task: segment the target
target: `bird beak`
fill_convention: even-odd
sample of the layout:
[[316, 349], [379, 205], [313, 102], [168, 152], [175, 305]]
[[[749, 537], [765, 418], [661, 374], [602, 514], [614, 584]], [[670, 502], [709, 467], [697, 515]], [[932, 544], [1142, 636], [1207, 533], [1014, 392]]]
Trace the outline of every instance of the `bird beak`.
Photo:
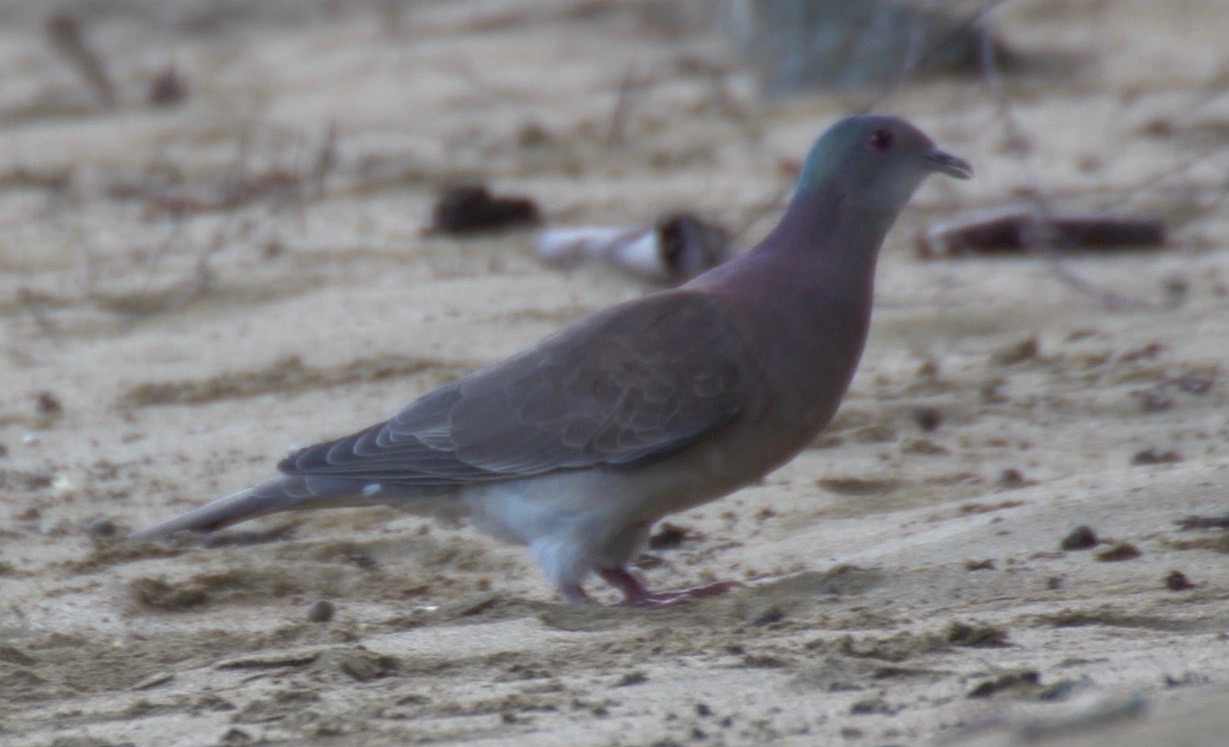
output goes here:
[[973, 174], [973, 169], [969, 163], [960, 158], [935, 148], [930, 151], [925, 157], [927, 168], [961, 179], [970, 179]]

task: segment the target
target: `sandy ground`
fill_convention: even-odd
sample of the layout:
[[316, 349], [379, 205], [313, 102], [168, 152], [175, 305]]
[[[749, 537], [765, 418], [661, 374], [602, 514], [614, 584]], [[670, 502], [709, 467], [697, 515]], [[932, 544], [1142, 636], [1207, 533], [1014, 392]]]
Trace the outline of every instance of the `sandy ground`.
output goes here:
[[[84, 2], [87, 35], [116, 84], [117, 107], [107, 110], [47, 43], [36, 6], [5, 4], [0, 32], [0, 656], [0, 741], [7, 745], [486, 744], [1223, 744], [1229, 701], [1229, 540], [1221, 528], [1181, 530], [1176, 520], [1229, 510], [1228, 388], [1221, 376], [1229, 341], [1229, 213], [1222, 204], [1229, 161], [1229, 21], [1220, 2], [1010, 2], [1000, 17], [1006, 39], [1022, 49], [1080, 55], [1076, 69], [1007, 81], [1007, 116], [980, 79], [930, 81], [889, 94], [816, 95], [766, 103], [700, 2], [669, 19], [655, 4], [459, 1], [347, 10], [290, 2], [237, 19], [185, 3], [143, 13]], [[656, 587], [727, 578], [747, 583], [728, 596], [655, 611], [561, 604], [522, 549], [385, 510], [325, 512], [250, 525], [224, 542], [131, 545], [111, 536], [264, 478], [286, 449], [365, 426], [430, 388], [526, 345], [579, 315], [651, 289], [604, 266], [557, 271], [534, 260], [532, 230], [463, 240], [423, 236], [437, 189], [464, 175], [537, 198], [550, 225], [643, 222], [667, 206], [705, 210], [755, 241], [776, 215], [765, 211], [816, 134], [839, 114], [870, 105], [908, 115], [979, 170], [975, 181], [931, 180], [885, 245], [871, 343], [841, 414], [815, 446], [757, 486], [676, 518], [638, 565]], [[1164, 250], [1047, 259], [1036, 256], [922, 262], [912, 244], [919, 227], [1037, 189], [1059, 207], [1136, 210], [1164, 217], [1171, 231]], [[144, 103], [149, 80], [172, 61], [189, 88], [185, 102], [165, 109]], [[1097, 546], [1063, 551], [1062, 539], [1087, 524]], [[322, 182], [310, 176], [333, 126], [333, 155]], [[334, 605], [331, 622], [308, 621], [314, 600]]]

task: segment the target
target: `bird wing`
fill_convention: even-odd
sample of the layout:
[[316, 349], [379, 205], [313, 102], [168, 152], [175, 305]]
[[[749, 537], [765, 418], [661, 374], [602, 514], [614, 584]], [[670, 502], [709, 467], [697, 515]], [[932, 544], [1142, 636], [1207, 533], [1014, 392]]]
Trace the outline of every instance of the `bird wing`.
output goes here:
[[341, 439], [308, 447], [278, 465], [286, 474], [345, 478], [412, 487], [442, 487], [602, 465], [625, 465], [685, 448], [753, 405], [747, 337], [730, 308], [718, 297], [680, 289], [622, 304], [574, 324], [526, 351], [423, 396], [385, 422]]

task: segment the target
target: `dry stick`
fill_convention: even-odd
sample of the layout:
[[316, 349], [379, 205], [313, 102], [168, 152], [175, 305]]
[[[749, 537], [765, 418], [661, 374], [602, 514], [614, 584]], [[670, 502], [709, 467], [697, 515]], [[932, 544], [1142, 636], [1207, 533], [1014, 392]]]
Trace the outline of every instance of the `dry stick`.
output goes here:
[[709, 107], [736, 123], [745, 140], [753, 146], [762, 145], [763, 137], [762, 129], [757, 126], [750, 111], [738, 103], [730, 90], [729, 81], [730, 72], [728, 68], [712, 64], [702, 64], [699, 71], [706, 77], [710, 87]]
[[[1049, 261], [1051, 270], [1057, 278], [1072, 288], [1097, 299], [1100, 304], [1110, 309], [1139, 308], [1157, 308], [1156, 304], [1100, 287], [1069, 269], [1062, 261], [1061, 254], [1040, 226], [1055, 220], [1056, 212], [1043, 193], [1034, 163], [1027, 154], [1021, 153], [1021, 161], [1029, 188], [1027, 198], [1042, 219], [1035, 224], [1037, 228], [1025, 243], [1029, 251], [1038, 254]], [[983, 34], [981, 48], [981, 62], [985, 81], [995, 102], [998, 115], [1002, 122], [1010, 143], [1017, 145], [1027, 142], [1012, 105], [1006, 94], [994, 60], [993, 49], [989, 35]]]
[[[1218, 143], [1206, 145], [1202, 151], [1190, 147], [1188, 157], [1171, 166], [1165, 168], [1142, 180], [1140, 184], [1126, 191], [1119, 201], [1128, 201], [1144, 190], [1155, 189], [1156, 184], [1172, 176], [1179, 176], [1189, 171], [1198, 164], [1206, 163], [1210, 155], [1223, 153], [1223, 147]], [[1186, 114], [1191, 117], [1226, 92], [1215, 78], [1202, 85], [1202, 91]], [[1221, 206], [1224, 197], [1229, 191], [1229, 175], [1214, 187], [1222, 198], [1206, 205], [1201, 209], [1196, 211], [1196, 215], [1202, 215]]]
[[[958, 23], [944, 36], [915, 54], [910, 54], [909, 62], [902, 66], [895, 79], [884, 87], [881, 92], [870, 100], [867, 111], [877, 109], [883, 101], [904, 87], [918, 68], [931, 57], [949, 44], [960, 35], [965, 33], [983, 21], [993, 10], [1011, 0], [989, 0], [986, 4], [981, 6]], [[919, 36], [914, 36], [911, 42], [911, 52], [917, 51], [923, 39]], [[983, 32], [982, 39], [988, 41], [988, 34]]]
[[[175, 241], [183, 232], [184, 221], [179, 217], [173, 215], [171, 230], [151, 255], [145, 278], [137, 297], [147, 300], [151, 294], [150, 289], [154, 281], [154, 276], [162, 260], [169, 252]], [[141, 309], [147, 308], [147, 302], [133, 304], [132, 309], [121, 325], [122, 329], [128, 329], [135, 325], [139, 317], [146, 316], [150, 312], [142, 313]]]
[[338, 131], [336, 120], [331, 120], [326, 130], [324, 139], [317, 152], [317, 156], [311, 172], [310, 181], [314, 186], [314, 196], [317, 200], [323, 197], [325, 189], [325, 181], [328, 175], [334, 168], [337, 162], [337, 153]]
[[632, 102], [632, 97], [645, 82], [636, 80], [634, 64], [629, 65], [621, 81], [615, 104], [610, 116], [610, 124], [607, 136], [607, 145], [622, 144], [624, 137], [624, 133]]
[[235, 158], [233, 180], [230, 186], [230, 195], [226, 194], [225, 187], [221, 193], [220, 203], [238, 202], [243, 191], [247, 178], [248, 140], [250, 132], [250, 125], [244, 127], [239, 133]]
[[48, 18], [45, 25], [46, 34], [51, 44], [68, 62], [74, 66], [86, 83], [94, 89], [104, 107], [113, 108], [117, 102], [114, 87], [99, 56], [86, 45], [78, 23], [67, 15], [55, 14]]
[[228, 230], [232, 227], [236, 219], [232, 218], [230, 225], [219, 227], [215, 233], [213, 241], [198, 254], [191, 274], [168, 300], [164, 307], [163, 311], [173, 313], [179, 310], [190, 300], [207, 289], [213, 278], [209, 265], [211, 257], [225, 247], [227, 243], [228, 233], [235, 233]]

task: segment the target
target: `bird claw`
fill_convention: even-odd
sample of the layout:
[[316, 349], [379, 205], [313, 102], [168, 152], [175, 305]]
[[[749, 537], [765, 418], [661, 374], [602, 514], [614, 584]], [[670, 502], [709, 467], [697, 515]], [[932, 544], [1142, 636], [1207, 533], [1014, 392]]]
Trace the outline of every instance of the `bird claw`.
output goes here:
[[721, 595], [742, 585], [737, 582], [731, 581], [720, 581], [705, 585], [683, 589], [652, 592], [645, 590], [642, 595], [627, 595], [619, 605], [646, 608], [660, 608], [687, 601]]
[[599, 576], [623, 593], [625, 598], [619, 605], [646, 608], [659, 608], [686, 601], [723, 594], [741, 585], [731, 581], [721, 581], [701, 586], [677, 590], [650, 592], [636, 576], [624, 568], [606, 568], [597, 570]]

